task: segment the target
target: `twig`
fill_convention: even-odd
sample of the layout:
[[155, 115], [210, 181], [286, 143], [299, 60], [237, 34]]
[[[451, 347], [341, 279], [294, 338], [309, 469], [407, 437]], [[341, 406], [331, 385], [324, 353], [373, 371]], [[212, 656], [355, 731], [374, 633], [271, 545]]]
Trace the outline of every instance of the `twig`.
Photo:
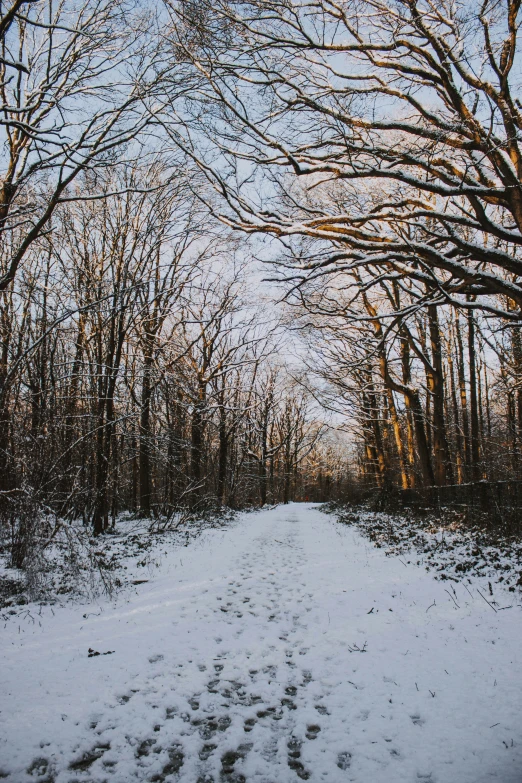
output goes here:
[[473, 598], [472, 594], [468, 588], [463, 582], [462, 585], [467, 591], [471, 598]]
[[436, 605], [435, 599], [434, 601], [426, 610], [426, 614], [429, 610], [429, 609]]
[[488, 605], [496, 612], [497, 612], [497, 609], [493, 606], [491, 602], [488, 601], [488, 600], [483, 594], [480, 590], [481, 589], [477, 588], [477, 591]]
[[457, 608], [460, 609], [459, 605], [458, 604], [455, 599], [447, 589], [445, 589], [445, 590], [453, 601]]
[[360, 647], [356, 644], [353, 645], [353, 647], [348, 646], [349, 653], [350, 652], [358, 652], [362, 653], [366, 652], [367, 642], [365, 641], [362, 648]]

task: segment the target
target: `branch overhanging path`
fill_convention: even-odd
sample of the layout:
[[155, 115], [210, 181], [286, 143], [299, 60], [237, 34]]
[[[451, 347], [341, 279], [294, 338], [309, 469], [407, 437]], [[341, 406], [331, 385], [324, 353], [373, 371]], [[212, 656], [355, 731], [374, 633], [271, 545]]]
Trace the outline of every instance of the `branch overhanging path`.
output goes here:
[[340, 525], [312, 504], [291, 504], [240, 516], [226, 529], [209, 530], [185, 547], [161, 543], [162, 562], [124, 598], [92, 605], [33, 608], [5, 623], [1, 636], [0, 772], [7, 781], [112, 781], [247, 782], [342, 781], [469, 783], [519, 781], [522, 756], [520, 721], [522, 697], [517, 687], [522, 667], [520, 607], [512, 594], [505, 593], [511, 611], [495, 611], [478, 595], [482, 583], [454, 584], [456, 598], [427, 571], [373, 547], [353, 528]]

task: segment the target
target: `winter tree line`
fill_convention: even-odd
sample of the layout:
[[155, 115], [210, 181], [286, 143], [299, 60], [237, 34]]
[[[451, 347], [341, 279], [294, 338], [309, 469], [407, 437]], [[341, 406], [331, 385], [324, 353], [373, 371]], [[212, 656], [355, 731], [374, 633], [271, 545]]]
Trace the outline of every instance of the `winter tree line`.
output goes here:
[[[480, 4], [423, 0], [250, 0], [12, 0], [0, 3], [2, 168], [0, 195], [0, 488], [4, 516], [34, 502], [61, 518], [82, 519], [100, 534], [124, 509], [167, 522], [181, 510], [342, 496], [349, 483], [408, 489], [522, 477], [522, 268], [521, 107], [518, 81], [520, 0], [484, 0]], [[260, 259], [282, 305], [269, 305], [251, 274]], [[288, 333], [301, 345], [299, 363], [288, 362]], [[350, 433], [350, 451], [332, 433], [333, 425]]]
[[160, 171], [136, 167], [113, 172], [104, 184], [106, 197], [89, 199], [89, 176], [77, 182], [83, 196], [54, 212], [51, 235], [28, 250], [22, 267], [4, 299], [1, 333], [6, 351], [3, 368], [1, 488], [17, 510], [21, 496], [52, 510], [62, 518], [81, 519], [98, 534], [113, 526], [118, 514], [127, 510], [158, 519], [157, 528], [179, 524], [181, 511], [200, 513], [218, 506], [240, 507], [307, 497], [328, 497], [342, 481], [343, 461], [338, 447], [327, 441], [311, 397], [280, 359], [281, 326], [248, 282], [245, 265], [232, 238], [210, 229], [208, 216], [185, 188], [161, 184]]

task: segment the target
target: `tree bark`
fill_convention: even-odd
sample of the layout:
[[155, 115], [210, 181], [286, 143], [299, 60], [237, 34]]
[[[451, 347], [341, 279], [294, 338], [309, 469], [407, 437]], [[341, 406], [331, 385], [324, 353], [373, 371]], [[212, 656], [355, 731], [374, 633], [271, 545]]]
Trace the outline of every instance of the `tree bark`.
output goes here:
[[479, 425], [478, 399], [477, 390], [476, 363], [475, 332], [475, 322], [473, 312], [470, 308], [468, 312], [468, 351], [470, 383], [470, 408], [471, 430], [471, 464], [473, 480], [478, 481], [482, 477], [481, 473], [480, 456]]
[[146, 351], [144, 356], [141, 394], [140, 427], [139, 468], [139, 491], [140, 513], [145, 517], [149, 517], [151, 513], [151, 471], [150, 448], [152, 434], [151, 429], [151, 416], [152, 380], [151, 376], [153, 360], [151, 351]]
[[[458, 310], [455, 317], [455, 324], [457, 344], [457, 362], [462, 419], [464, 460], [467, 468], [468, 474], [471, 463], [471, 453], [470, 432], [468, 411], [467, 390], [466, 385], [465, 370], [464, 351]], [[467, 474], [464, 479], [468, 479]]]
[[432, 415], [432, 439], [434, 476], [436, 485], [444, 485], [448, 479], [452, 480], [451, 462], [446, 433], [444, 402], [444, 380], [442, 358], [442, 350], [438, 317], [437, 307], [431, 304], [428, 308], [428, 318], [433, 370], [427, 373], [428, 385], [428, 391], [431, 396], [433, 410]]

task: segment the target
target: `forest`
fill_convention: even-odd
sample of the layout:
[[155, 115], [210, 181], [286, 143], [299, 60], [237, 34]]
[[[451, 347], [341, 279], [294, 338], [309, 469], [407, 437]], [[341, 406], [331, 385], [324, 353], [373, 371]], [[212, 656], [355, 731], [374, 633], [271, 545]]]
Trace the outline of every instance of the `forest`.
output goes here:
[[361, 489], [409, 490], [508, 481], [501, 494], [517, 506], [522, 454], [522, 343], [520, 334], [521, 154], [517, 72], [518, 2], [487, 2], [475, 9], [410, 2], [287, 4], [280, 2], [53, 2], [16, 0], [1, 7], [2, 183], [0, 194], [0, 482], [2, 518], [17, 540], [19, 565], [24, 558], [25, 519], [81, 520], [98, 535], [109, 528], [122, 510], [176, 524], [188, 509], [253, 506], [293, 499], [331, 500]]
[[35, 518], [45, 518], [48, 527], [78, 518], [100, 535], [124, 510], [154, 518], [165, 528], [195, 509], [238, 508], [294, 499], [333, 500], [359, 491], [453, 487], [452, 499], [467, 499], [455, 489], [477, 482], [510, 482], [490, 492], [518, 506], [522, 461], [522, 341], [520, 332], [521, 156], [517, 67], [518, 3], [489, 3], [471, 11], [416, 2], [306, 5], [265, 2], [21, 2], [2, 7], [2, 178], [0, 224], [0, 482], [2, 524], [10, 528], [20, 566]]
[[16, 783], [314, 783], [518, 783], [522, 767], [520, 618], [522, 579], [522, 167], [521, 0], [0, 0], [0, 730], [0, 778]]

